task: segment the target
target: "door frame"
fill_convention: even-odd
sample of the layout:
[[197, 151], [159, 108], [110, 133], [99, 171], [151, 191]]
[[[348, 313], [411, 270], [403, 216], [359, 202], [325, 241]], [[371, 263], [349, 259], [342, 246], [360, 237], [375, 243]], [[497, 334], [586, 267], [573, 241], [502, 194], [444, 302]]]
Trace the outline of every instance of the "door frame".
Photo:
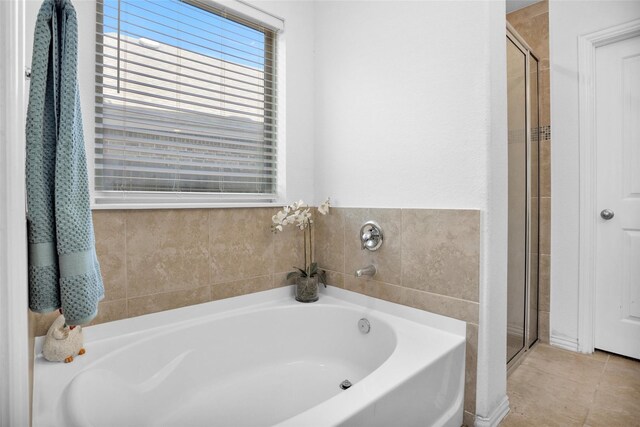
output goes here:
[[0, 156], [0, 168], [2, 175], [0, 182], [5, 198], [0, 205], [3, 212], [0, 225], [7, 237], [0, 244], [0, 255], [5, 268], [0, 273], [0, 349], [0, 379], [0, 425], [29, 425], [30, 411], [29, 337], [28, 314], [27, 246], [25, 204], [26, 200], [25, 179], [25, 90], [26, 86], [25, 71], [25, 0], [3, 2], [3, 12], [0, 16], [0, 36], [7, 49], [6, 66], [2, 77], [6, 90], [0, 98], [6, 108], [3, 125], [7, 142], [4, 146], [4, 156]]
[[5, 198], [0, 205], [2, 211], [0, 227], [6, 232], [6, 239], [0, 243], [0, 255], [5, 268], [0, 274], [0, 360], [0, 425], [28, 426], [30, 422], [30, 377], [28, 309], [27, 246], [25, 206], [26, 202], [25, 177], [25, 113], [26, 109], [25, 48], [25, 0], [3, 2], [3, 12], [0, 16], [0, 35], [7, 49], [6, 66], [2, 77], [6, 90], [0, 97], [6, 108], [3, 125], [7, 142], [4, 146], [4, 156], [0, 156], [1, 185]]
[[595, 349], [595, 311], [596, 269], [596, 237], [597, 219], [596, 168], [597, 164], [596, 143], [596, 93], [595, 83], [596, 49], [620, 41], [640, 35], [640, 19], [638, 19], [578, 37], [579, 110], [579, 151], [580, 171], [579, 175], [580, 187], [580, 204], [579, 227], [580, 236], [578, 298], [578, 351], [584, 353], [593, 353]]

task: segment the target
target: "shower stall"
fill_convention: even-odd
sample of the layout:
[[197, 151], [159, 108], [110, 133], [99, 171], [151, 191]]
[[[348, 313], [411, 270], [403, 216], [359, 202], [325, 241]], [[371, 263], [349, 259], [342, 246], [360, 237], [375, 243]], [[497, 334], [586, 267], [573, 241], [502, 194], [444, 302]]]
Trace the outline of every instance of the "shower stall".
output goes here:
[[506, 45], [507, 55], [508, 113], [508, 296], [507, 319], [507, 350], [506, 359], [509, 367], [538, 340], [538, 257], [539, 235], [539, 144], [538, 71], [539, 61], [526, 43], [511, 26], [507, 24]]

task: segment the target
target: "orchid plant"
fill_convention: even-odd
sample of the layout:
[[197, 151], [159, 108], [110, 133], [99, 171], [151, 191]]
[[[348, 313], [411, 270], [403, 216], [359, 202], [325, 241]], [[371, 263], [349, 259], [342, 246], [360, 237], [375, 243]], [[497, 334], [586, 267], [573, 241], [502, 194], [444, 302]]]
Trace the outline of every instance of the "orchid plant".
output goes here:
[[[290, 205], [286, 206], [272, 217], [272, 231], [275, 233], [282, 232], [285, 226], [289, 225], [293, 225], [304, 233], [304, 268], [294, 267], [297, 270], [290, 272], [287, 276], [287, 280], [296, 277], [313, 277], [318, 276], [319, 280], [326, 286], [326, 281], [325, 272], [319, 268], [314, 259], [312, 226], [314, 222], [312, 216], [310, 207], [301, 200]], [[329, 212], [330, 204], [330, 198], [320, 204], [317, 209], [318, 213], [325, 215]]]

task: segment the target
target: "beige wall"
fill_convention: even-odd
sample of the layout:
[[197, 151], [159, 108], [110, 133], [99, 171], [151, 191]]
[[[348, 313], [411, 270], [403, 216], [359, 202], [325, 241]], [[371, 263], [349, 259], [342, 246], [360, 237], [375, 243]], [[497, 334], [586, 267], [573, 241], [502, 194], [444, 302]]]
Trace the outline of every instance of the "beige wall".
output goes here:
[[540, 104], [540, 126], [542, 131], [540, 141], [540, 247], [539, 270], [539, 337], [542, 342], [549, 342], [550, 283], [550, 226], [551, 184], [550, 167], [551, 163], [550, 112], [550, 91], [548, 11], [548, 1], [543, 1], [533, 5], [508, 14], [506, 19], [526, 41], [540, 61], [539, 82]]
[[[270, 232], [271, 216], [276, 212], [276, 208], [239, 208], [233, 209], [118, 210], [98, 210], [93, 213], [96, 238], [96, 246], [105, 285], [105, 299], [100, 302], [98, 315], [92, 325], [268, 289], [284, 285], [286, 273], [295, 265], [302, 265], [302, 237], [292, 227], [277, 235]], [[34, 336], [44, 335], [57, 313], [43, 315], [31, 315]]]
[[[321, 267], [328, 270], [328, 283], [349, 290], [459, 319], [467, 322], [466, 376], [465, 397], [465, 424], [472, 425], [475, 412], [478, 331], [479, 315], [479, 284], [480, 212], [476, 210], [387, 209], [333, 208], [327, 217], [317, 217], [316, 240], [316, 256]], [[384, 243], [377, 252], [362, 250], [359, 238], [360, 227], [368, 220], [378, 221], [384, 232]], [[353, 277], [355, 270], [374, 262], [379, 270], [373, 279]]]

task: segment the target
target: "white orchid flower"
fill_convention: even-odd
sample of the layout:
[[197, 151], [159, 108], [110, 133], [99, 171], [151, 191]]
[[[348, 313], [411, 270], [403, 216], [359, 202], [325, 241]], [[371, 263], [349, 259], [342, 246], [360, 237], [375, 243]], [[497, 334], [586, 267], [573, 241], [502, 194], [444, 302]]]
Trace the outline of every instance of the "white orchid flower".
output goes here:
[[287, 217], [287, 213], [283, 211], [281, 211], [272, 217], [273, 224], [282, 224], [283, 222], [286, 218]]
[[[304, 230], [310, 227], [314, 222], [312, 218], [313, 215], [310, 208], [302, 199], [287, 206], [283, 207], [281, 211], [272, 216], [272, 229], [274, 232], [283, 231], [283, 228], [288, 225], [293, 225], [300, 230]], [[328, 213], [330, 206], [330, 201], [329, 198], [318, 207], [318, 212], [324, 216]]]
[[302, 211], [297, 211], [296, 214], [295, 219], [296, 225], [299, 229], [303, 230], [305, 228], [309, 225], [308, 221], [310, 217], [310, 210], [308, 207], [306, 210]]
[[325, 215], [329, 212], [330, 204], [330, 198], [327, 198], [327, 200], [320, 204], [318, 208], [318, 212], [323, 215]]

